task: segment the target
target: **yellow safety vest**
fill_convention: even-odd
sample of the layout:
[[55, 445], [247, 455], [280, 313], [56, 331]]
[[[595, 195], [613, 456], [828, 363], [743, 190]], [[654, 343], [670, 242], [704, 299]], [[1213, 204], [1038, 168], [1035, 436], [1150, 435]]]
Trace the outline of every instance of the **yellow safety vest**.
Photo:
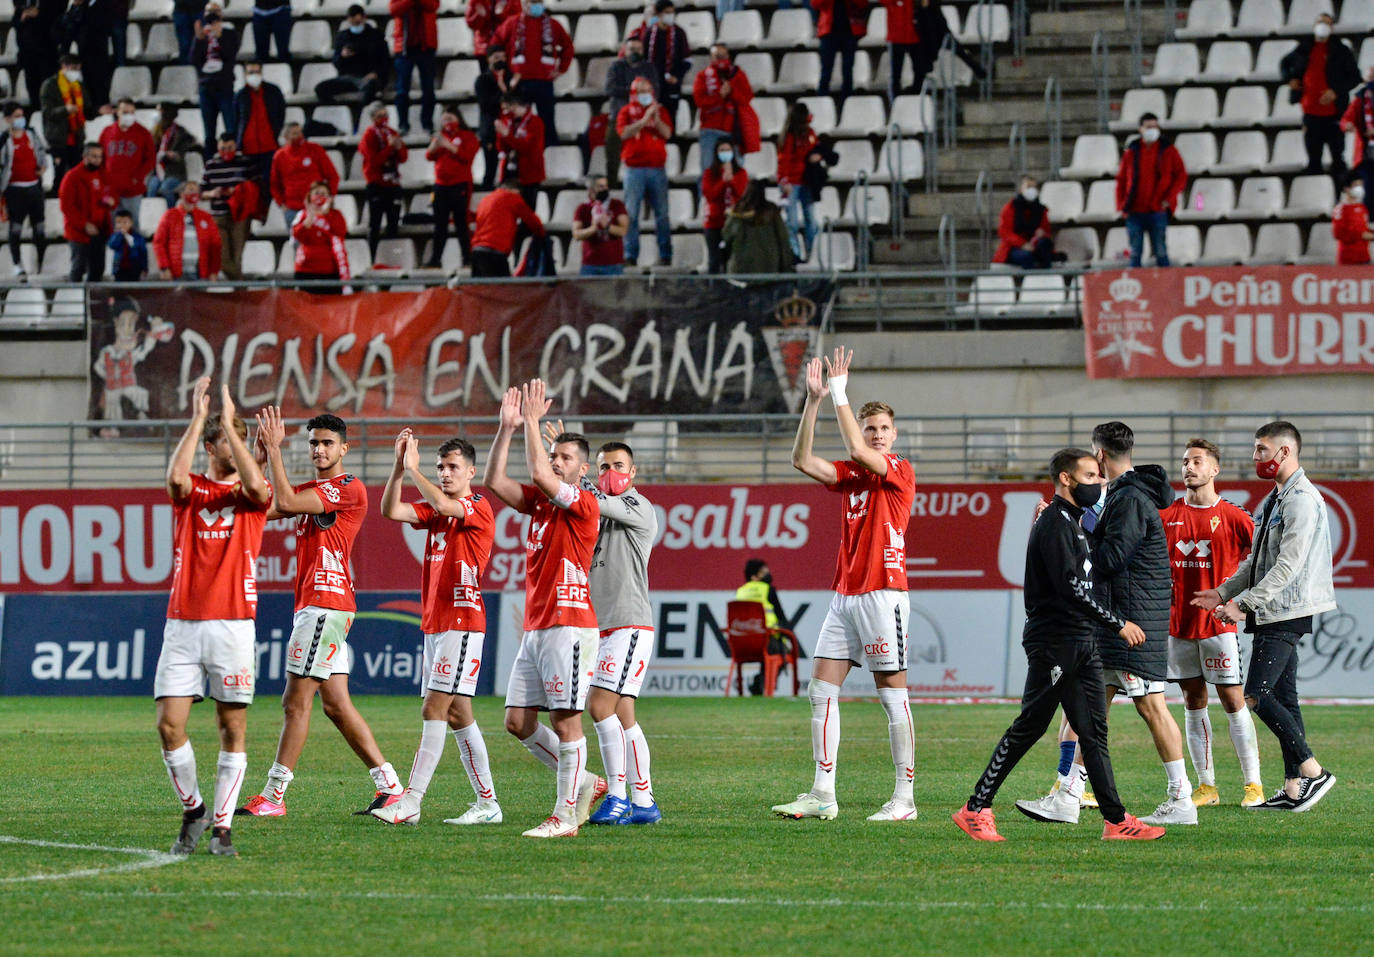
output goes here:
[[768, 600], [770, 589], [769, 583], [757, 580], [750, 580], [738, 588], [735, 596], [737, 600], [758, 602], [764, 606], [766, 626], [771, 629], [778, 627], [778, 618], [773, 605]]

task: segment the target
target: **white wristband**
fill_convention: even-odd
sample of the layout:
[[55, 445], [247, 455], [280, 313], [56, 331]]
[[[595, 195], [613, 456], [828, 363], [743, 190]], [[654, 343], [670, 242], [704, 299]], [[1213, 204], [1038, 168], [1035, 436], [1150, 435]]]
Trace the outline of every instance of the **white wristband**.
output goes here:
[[837, 376], [831, 376], [828, 380], [828, 386], [832, 399], [833, 403], [836, 407], [847, 406], [849, 405], [845, 390], [847, 382], [847, 375], [841, 375]]

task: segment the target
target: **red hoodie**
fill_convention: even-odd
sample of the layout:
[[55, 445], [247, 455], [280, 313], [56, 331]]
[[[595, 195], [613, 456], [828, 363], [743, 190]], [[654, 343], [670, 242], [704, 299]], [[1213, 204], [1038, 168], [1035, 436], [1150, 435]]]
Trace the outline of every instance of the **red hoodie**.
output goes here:
[[507, 19], [522, 12], [520, 0], [470, 0], [466, 7], [465, 19], [473, 34], [473, 53], [479, 60], [486, 57], [492, 37], [498, 27]]
[[[364, 178], [368, 185], [400, 185], [399, 165], [408, 158], [408, 150], [399, 137], [399, 132], [388, 125], [378, 126], [375, 122], [368, 125], [360, 140], [359, 151], [363, 157]], [[396, 146], [390, 146], [394, 136]]]
[[1369, 229], [1367, 210], [1363, 203], [1342, 202], [1334, 209], [1332, 228], [1338, 247], [1337, 263], [1343, 265], [1367, 264], [1371, 262], [1370, 243], [1363, 236]]
[[472, 162], [479, 148], [479, 140], [471, 130], [456, 126], [442, 128], [438, 136], [457, 145], [457, 153], [436, 145], [427, 149], [425, 157], [434, 163], [436, 185], [449, 186], [473, 182]]
[[120, 129], [116, 122], [102, 131], [99, 141], [104, 153], [104, 168], [115, 194], [121, 198], [144, 196], [146, 180], [154, 168], [156, 149], [151, 133], [141, 124], [135, 122], [127, 129]]
[[786, 136], [778, 152], [777, 163], [777, 178], [779, 184], [802, 185], [806, 163], [806, 158], [817, 142], [817, 136], [809, 126], [802, 137]]
[[543, 183], [546, 177], [544, 157], [545, 143], [545, 130], [543, 122], [532, 107], [527, 107], [524, 116], [519, 118], [509, 115], [504, 117], [510, 125], [509, 133], [497, 137], [497, 146], [502, 152], [514, 154], [519, 183], [524, 187]]
[[293, 222], [291, 234], [297, 245], [294, 267], [297, 272], [342, 276], [333, 242], [336, 238], [342, 243], [346, 237], [347, 231], [346, 221], [338, 210], [332, 208], [325, 214], [312, 214], [302, 211]]
[[543, 237], [544, 231], [542, 223], [517, 192], [509, 189], [498, 188], [482, 200], [476, 211], [476, 227], [471, 239], [472, 249], [483, 248], [509, 255], [513, 247], [519, 222], [523, 222], [536, 237]]
[[[748, 104], [754, 95], [747, 75], [731, 63], [718, 66], [713, 64], [698, 72], [693, 84], [693, 98], [698, 109], [701, 129], [709, 129], [733, 132], [737, 124], [737, 116], [740, 108]], [[727, 80], [730, 85], [729, 97], [722, 95], [721, 86]]]
[[116, 204], [116, 198], [104, 169], [91, 170], [83, 162], [69, 170], [62, 179], [59, 189], [60, 208], [63, 216], [63, 235], [68, 242], [89, 243], [95, 238], [86, 234], [84, 227], [86, 223], [94, 223], [101, 236], [107, 236], [111, 230], [111, 211]]
[[[153, 247], [159, 268], [170, 271], [174, 279], [182, 279], [186, 210], [178, 203], [164, 213], [154, 234]], [[199, 276], [192, 278], [213, 279], [221, 270], [222, 240], [212, 215], [198, 208], [192, 208], [191, 213], [199, 249], [198, 266]]]
[[572, 63], [574, 52], [572, 40], [564, 27], [547, 13], [542, 18], [525, 15], [509, 17], [498, 27], [490, 42], [491, 46], [503, 47], [506, 51], [511, 72], [525, 79], [552, 80], [566, 71]]
[[701, 181], [701, 192], [707, 208], [703, 221], [703, 229], [723, 229], [726, 215], [742, 195], [748, 184], [748, 176], [746, 171], [737, 165], [735, 175], [726, 180], [716, 168], [708, 168]]
[[283, 208], [300, 210], [303, 206], [307, 191], [314, 182], [323, 181], [327, 183], [332, 194], [337, 190], [339, 175], [324, 149], [317, 144], [303, 140], [296, 146], [283, 146], [275, 152], [271, 166], [270, 187], [272, 198]]

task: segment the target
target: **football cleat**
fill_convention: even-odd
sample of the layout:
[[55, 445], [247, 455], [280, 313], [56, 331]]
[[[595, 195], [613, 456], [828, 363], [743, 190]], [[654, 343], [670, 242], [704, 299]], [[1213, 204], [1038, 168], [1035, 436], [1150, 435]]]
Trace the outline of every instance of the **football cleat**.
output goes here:
[[1080, 807], [1095, 809], [1099, 808], [1099, 804], [1093, 792], [1089, 789], [1085, 789], [1079, 800]]
[[1293, 811], [1299, 813], [1305, 812], [1318, 803], [1335, 783], [1335, 777], [1325, 768], [1317, 777], [1304, 777], [1300, 779], [1300, 794], [1294, 801]]
[[630, 823], [636, 825], [648, 825], [658, 823], [662, 818], [662, 814], [656, 802], [652, 802], [648, 805], [632, 805]]
[[833, 799], [825, 803], [810, 792], [799, 794], [795, 801], [773, 806], [771, 811], [776, 815], [795, 819], [816, 818], [823, 820], [832, 820], [836, 818], [839, 810], [837, 802]]
[[887, 802], [876, 812], [867, 817], [867, 821], [901, 821], [917, 819], [918, 813], [913, 801], [908, 802], [893, 798]]
[[990, 807], [975, 811], [971, 811], [966, 804], [951, 816], [955, 824], [975, 841], [1000, 842], [1006, 839], [996, 831], [995, 818]]
[[203, 834], [212, 822], [212, 818], [203, 802], [195, 810], [183, 812], [183, 817], [179, 835], [169, 851], [173, 854], [186, 855], [194, 853]]
[[1253, 808], [1263, 803], [1265, 799], [1262, 784], [1258, 781], [1245, 783], [1243, 798], [1240, 805], [1244, 808]]
[[212, 837], [210, 845], [210, 854], [220, 856], [238, 856], [238, 852], [232, 843], [230, 828], [217, 827], [212, 830]]
[[1201, 784], [1192, 793], [1191, 800], [1195, 807], [1211, 806], [1220, 805], [1219, 792], [1215, 785]]
[[589, 823], [596, 825], [629, 825], [631, 821], [631, 805], [627, 799], [608, 795], [589, 818]]
[[286, 810], [284, 803], [274, 802], [260, 794], [250, 799], [245, 806], [236, 809], [235, 816], [246, 815], [260, 817], [276, 817], [285, 816]]
[[1154, 813], [1142, 819], [1143, 823], [1149, 825], [1196, 825], [1198, 820], [1197, 813], [1197, 807], [1190, 798], [1181, 794], [1177, 797], [1170, 798], [1158, 805]]
[[602, 777], [584, 772], [582, 780], [576, 798], [576, 818], [577, 826], [586, 823], [590, 817], [592, 805], [605, 796], [608, 790], [607, 782]]
[[370, 815], [389, 824], [417, 825], [420, 821], [421, 809], [421, 800], [411, 792], [406, 791], [395, 801], [372, 810]]
[[1119, 823], [1104, 821], [1102, 840], [1155, 840], [1163, 837], [1167, 831], [1162, 827], [1149, 825], [1142, 822], [1130, 814], [1126, 814], [1123, 820]]
[[469, 825], [490, 824], [500, 824], [503, 820], [503, 813], [498, 803], [492, 800], [484, 802], [475, 802], [462, 814], [455, 818], [444, 819], [445, 824], [465, 826]]
[[377, 791], [369, 805], [363, 809], [353, 812], [354, 816], [364, 816], [372, 814], [373, 811], [383, 808], [395, 803], [400, 800], [402, 792], [393, 793]]
[[1041, 798], [1034, 800], [1019, 800], [1015, 802], [1017, 808], [1028, 817], [1040, 821], [1075, 824], [1079, 821], [1080, 803], [1064, 791], [1056, 790]]
[[580, 826], [574, 821], [565, 820], [553, 814], [539, 825], [523, 832], [522, 836], [532, 838], [552, 838], [577, 836]]

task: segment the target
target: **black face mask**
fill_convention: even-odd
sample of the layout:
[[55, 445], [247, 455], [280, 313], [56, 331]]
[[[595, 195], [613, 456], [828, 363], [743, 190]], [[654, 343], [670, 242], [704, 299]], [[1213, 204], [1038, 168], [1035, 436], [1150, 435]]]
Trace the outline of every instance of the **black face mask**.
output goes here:
[[1099, 484], [1088, 485], [1079, 483], [1071, 489], [1071, 495], [1075, 504], [1079, 507], [1085, 509], [1093, 507], [1100, 500], [1103, 487]]
[[493, 61], [490, 65], [490, 69], [494, 72], [503, 72], [506, 67], [506, 61], [503, 60], [499, 61]]
[[770, 571], [770, 573], [760, 576], [759, 581], [769, 584], [772, 584], [773, 578]]
[[595, 198], [598, 202], [606, 202], [610, 195], [610, 191], [608, 190], [599, 190], [594, 194]]
[[637, 64], [642, 61], [643, 57], [642, 53], [632, 52], [627, 54], [627, 61], [632, 64]]

